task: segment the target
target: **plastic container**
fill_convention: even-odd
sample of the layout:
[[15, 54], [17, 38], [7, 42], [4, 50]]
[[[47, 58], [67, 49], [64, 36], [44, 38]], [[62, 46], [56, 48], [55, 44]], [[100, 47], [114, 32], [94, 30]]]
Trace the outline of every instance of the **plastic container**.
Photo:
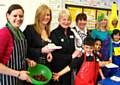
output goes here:
[[[29, 75], [32, 81], [32, 84], [38, 85], [42, 85], [46, 84], [50, 81], [52, 77], [52, 73], [50, 69], [46, 66], [41, 64], [37, 64], [36, 66], [32, 68], [30, 66], [28, 69], [29, 73], [30, 71]], [[39, 81], [34, 79], [33, 76], [36, 75], [42, 75], [48, 79], [45, 81]]]

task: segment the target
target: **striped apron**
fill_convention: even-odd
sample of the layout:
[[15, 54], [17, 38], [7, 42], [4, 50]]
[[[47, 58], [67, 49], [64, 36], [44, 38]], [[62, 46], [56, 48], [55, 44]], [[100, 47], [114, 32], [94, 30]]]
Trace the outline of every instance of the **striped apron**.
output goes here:
[[[23, 40], [14, 40], [14, 45], [13, 52], [11, 56], [9, 61], [8, 62], [7, 66], [10, 68], [17, 70], [25, 69], [26, 68], [25, 65], [26, 67], [25, 62], [25, 57], [27, 53], [27, 40], [25, 39], [21, 39]], [[0, 75], [0, 85], [23, 85], [23, 81], [22, 81], [15, 77], [5, 75], [1, 74]]]

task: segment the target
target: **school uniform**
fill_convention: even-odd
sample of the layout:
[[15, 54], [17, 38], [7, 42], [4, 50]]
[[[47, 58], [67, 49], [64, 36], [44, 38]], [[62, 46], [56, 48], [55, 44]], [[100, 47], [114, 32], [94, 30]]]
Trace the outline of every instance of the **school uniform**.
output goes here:
[[116, 48], [119, 49], [120, 47], [120, 40], [117, 42], [112, 41], [112, 45], [113, 49], [112, 47], [113, 51], [112, 62], [120, 67], [120, 53], [119, 54], [115, 54], [115, 51], [119, 52], [120, 51], [115, 50]]
[[[120, 68], [120, 55], [119, 51], [120, 45], [120, 40], [117, 42], [112, 41], [112, 46], [113, 52], [112, 59], [112, 63], [113, 63], [119, 66], [119, 68], [115, 68], [111, 69], [111, 75], [112, 75], [116, 74], [117, 70], [118, 72]], [[116, 51], [116, 49], [117, 49], [117, 50]]]

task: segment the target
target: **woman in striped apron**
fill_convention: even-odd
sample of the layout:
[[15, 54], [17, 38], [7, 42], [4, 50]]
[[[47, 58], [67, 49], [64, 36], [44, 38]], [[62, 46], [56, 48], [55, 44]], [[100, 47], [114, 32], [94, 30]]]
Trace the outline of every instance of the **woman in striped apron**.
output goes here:
[[23, 8], [19, 5], [18, 4], [14, 4], [10, 6], [6, 14], [7, 19], [7, 23], [5, 27], [3, 27], [0, 31], [0, 61], [0, 85], [23, 85], [23, 81], [21, 80], [26, 80], [30, 82], [30, 79], [28, 75], [27, 74], [28, 72], [23, 70], [25, 70], [25, 58], [27, 51], [27, 46], [25, 38], [23, 34], [19, 29], [19, 28], [21, 25], [23, 21], [24, 16], [24, 12]]

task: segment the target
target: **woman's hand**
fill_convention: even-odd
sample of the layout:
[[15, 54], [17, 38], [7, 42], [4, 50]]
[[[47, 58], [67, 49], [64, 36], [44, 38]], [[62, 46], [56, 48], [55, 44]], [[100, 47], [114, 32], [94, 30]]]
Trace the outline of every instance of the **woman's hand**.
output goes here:
[[27, 71], [19, 71], [18, 76], [17, 77], [21, 80], [26, 80], [26, 81], [31, 83], [32, 82], [29, 76], [28, 77], [29, 72]]
[[59, 77], [60, 77], [59, 73], [53, 73], [53, 75], [52, 79], [55, 81], [59, 81]]
[[49, 49], [51, 48], [47, 45], [45, 46], [41, 49], [42, 54], [43, 53], [49, 53], [55, 50], [53, 49]]
[[51, 53], [48, 53], [47, 56], [47, 61], [50, 62], [52, 61], [53, 57]]
[[26, 60], [28, 64], [28, 66], [33, 67], [35, 67], [37, 64], [35, 61], [30, 59], [26, 58]]

